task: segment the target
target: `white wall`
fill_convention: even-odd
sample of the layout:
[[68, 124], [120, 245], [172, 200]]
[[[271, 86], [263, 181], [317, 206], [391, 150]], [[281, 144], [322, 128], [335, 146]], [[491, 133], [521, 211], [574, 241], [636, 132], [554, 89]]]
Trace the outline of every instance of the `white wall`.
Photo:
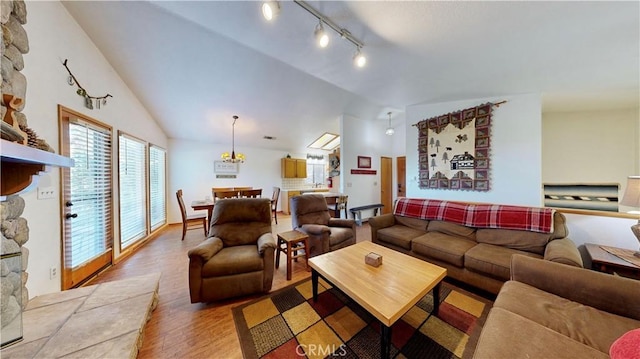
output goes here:
[[[214, 170], [214, 161], [220, 160], [220, 154], [230, 151], [229, 145], [214, 144], [183, 140], [171, 139], [169, 145], [168, 159], [169, 165], [169, 171], [168, 185], [170, 194], [169, 205], [169, 223], [175, 223], [182, 222], [175, 194], [178, 189], [182, 189], [184, 201], [189, 215], [194, 213], [189, 204], [194, 200], [201, 200], [208, 196], [212, 196], [211, 187], [231, 187], [250, 186], [263, 189], [263, 197], [271, 198], [273, 186], [282, 187], [281, 168], [281, 158], [285, 157], [288, 152], [242, 147], [236, 147], [236, 151], [245, 154], [247, 160], [239, 165], [239, 171], [235, 179], [217, 179]], [[291, 152], [292, 157], [304, 158]], [[277, 207], [281, 208], [280, 202]]]
[[[168, 143], [164, 133], [71, 16], [59, 2], [27, 2], [28, 21], [25, 26], [30, 42], [30, 52], [24, 56], [25, 67], [23, 71], [28, 83], [25, 112], [29, 125], [59, 153], [57, 105], [61, 104], [114, 127], [114, 140], [119, 129], [160, 146], [166, 148]], [[60, 277], [49, 279], [49, 268], [54, 267], [61, 273], [61, 215], [59, 192], [56, 199], [38, 200], [34, 191], [23, 195], [26, 205], [23, 217], [29, 221], [30, 238], [26, 245], [30, 252], [27, 287], [31, 297], [46, 293], [60, 291]], [[90, 95], [99, 96], [109, 93], [114, 96], [99, 110], [89, 110], [84, 107], [83, 98], [76, 94], [76, 88], [67, 84], [68, 73], [61, 63], [68, 58], [68, 65]], [[59, 190], [59, 169], [53, 169], [40, 179], [40, 186], [52, 186]], [[118, 216], [115, 212], [114, 234], [119, 233]], [[114, 198], [114, 209], [118, 209], [118, 198]], [[114, 157], [117, 150], [114, 141]], [[118, 162], [114, 161], [114, 173]]]
[[[407, 183], [407, 197], [413, 197], [520, 205], [540, 206], [542, 202], [541, 182], [541, 100], [538, 94], [500, 96], [495, 98], [475, 99], [435, 104], [414, 105], [407, 108], [406, 135]], [[491, 134], [491, 189], [487, 192], [464, 191], [433, 189], [419, 189], [418, 184], [418, 158], [417, 145], [418, 131], [413, 125], [424, 119], [476, 106], [490, 101], [495, 103], [504, 100], [508, 101], [497, 108], [493, 107]]]
[[[609, 182], [621, 184], [619, 195], [620, 199], [625, 190], [627, 175], [640, 175], [640, 115], [638, 107], [632, 109], [617, 109], [598, 111], [583, 111], [543, 113], [543, 145], [542, 168], [543, 182], [553, 183], [582, 182], [602, 183]], [[579, 245], [586, 243], [594, 243], [636, 250], [640, 246], [629, 228], [637, 220], [588, 215], [566, 214], [571, 239]], [[633, 209], [621, 206], [620, 211], [627, 211]]]
[[559, 112], [544, 113], [542, 117], [543, 131], [542, 140], [542, 173], [543, 183], [620, 183], [620, 199], [624, 192], [627, 176], [640, 174], [640, 115], [637, 108], [601, 111]]

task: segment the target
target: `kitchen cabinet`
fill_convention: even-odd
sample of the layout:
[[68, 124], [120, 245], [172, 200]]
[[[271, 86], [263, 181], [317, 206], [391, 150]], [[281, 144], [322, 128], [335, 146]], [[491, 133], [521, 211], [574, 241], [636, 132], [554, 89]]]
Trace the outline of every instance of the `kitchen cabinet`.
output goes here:
[[307, 178], [307, 166], [306, 159], [282, 158], [281, 161], [281, 178]]

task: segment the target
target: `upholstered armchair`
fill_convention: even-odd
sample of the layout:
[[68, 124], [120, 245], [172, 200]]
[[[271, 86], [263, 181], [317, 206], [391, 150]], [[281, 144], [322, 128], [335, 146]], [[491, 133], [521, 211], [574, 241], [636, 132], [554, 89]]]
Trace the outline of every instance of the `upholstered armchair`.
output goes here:
[[356, 243], [356, 225], [354, 220], [349, 219], [331, 218], [330, 213], [324, 196], [320, 194], [305, 194], [290, 198], [290, 204], [292, 223], [292, 228], [305, 233], [309, 236], [309, 256], [311, 257], [348, 246]]
[[191, 303], [206, 302], [256, 293], [265, 293], [271, 290], [274, 271], [274, 253], [276, 246], [272, 232], [270, 199], [266, 198], [237, 198], [217, 200], [215, 204], [207, 239], [188, 252], [189, 260], [189, 284]]

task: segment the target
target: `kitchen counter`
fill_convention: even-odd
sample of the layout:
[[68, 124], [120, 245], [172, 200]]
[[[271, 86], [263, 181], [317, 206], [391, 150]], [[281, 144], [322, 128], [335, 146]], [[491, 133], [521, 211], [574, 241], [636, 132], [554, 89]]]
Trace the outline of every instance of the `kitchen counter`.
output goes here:
[[281, 200], [280, 198], [281, 205], [281, 209], [284, 214], [290, 214], [289, 203], [289, 199], [294, 196], [300, 195], [304, 193], [315, 192], [329, 192], [330, 188], [323, 187], [325, 188], [309, 188], [293, 189], [281, 190]]

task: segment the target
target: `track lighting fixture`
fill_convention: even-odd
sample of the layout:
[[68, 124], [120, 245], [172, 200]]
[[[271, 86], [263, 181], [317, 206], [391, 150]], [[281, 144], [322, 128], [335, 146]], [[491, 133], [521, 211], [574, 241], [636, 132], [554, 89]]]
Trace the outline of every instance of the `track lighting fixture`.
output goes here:
[[327, 46], [329, 42], [329, 37], [325, 30], [324, 29], [322, 22], [322, 20], [320, 20], [318, 25], [316, 27], [314, 33], [315, 38], [319, 46], [323, 48], [327, 47]]
[[395, 131], [394, 130], [391, 126], [391, 112], [388, 112], [389, 119], [388, 126], [385, 132], [386, 135], [391, 136], [393, 135]]
[[264, 18], [268, 21], [275, 19], [278, 15], [280, 11], [280, 5], [278, 1], [265, 1], [262, 5], [262, 13]]
[[[361, 50], [364, 45], [361, 41], [354, 37], [347, 29], [341, 28], [330, 19], [322, 14], [320, 12], [304, 1], [300, 0], [294, 0], [293, 2], [304, 9], [317, 18], [319, 22], [314, 31], [314, 37], [319, 46], [323, 48], [328, 46], [329, 38], [327, 33], [324, 28], [325, 25], [332, 29], [344, 39], [356, 46], [356, 53], [353, 59], [356, 67], [364, 67], [366, 64], [366, 58]], [[280, 10], [280, 5], [278, 1], [265, 1], [262, 5], [263, 16], [269, 21], [270, 21], [276, 17]]]
[[361, 51], [361, 47], [357, 47], [356, 54], [355, 52], [354, 58], [354, 62], [355, 66], [359, 67], [363, 67], [366, 65], [366, 61], [367, 61], [365, 56]]

